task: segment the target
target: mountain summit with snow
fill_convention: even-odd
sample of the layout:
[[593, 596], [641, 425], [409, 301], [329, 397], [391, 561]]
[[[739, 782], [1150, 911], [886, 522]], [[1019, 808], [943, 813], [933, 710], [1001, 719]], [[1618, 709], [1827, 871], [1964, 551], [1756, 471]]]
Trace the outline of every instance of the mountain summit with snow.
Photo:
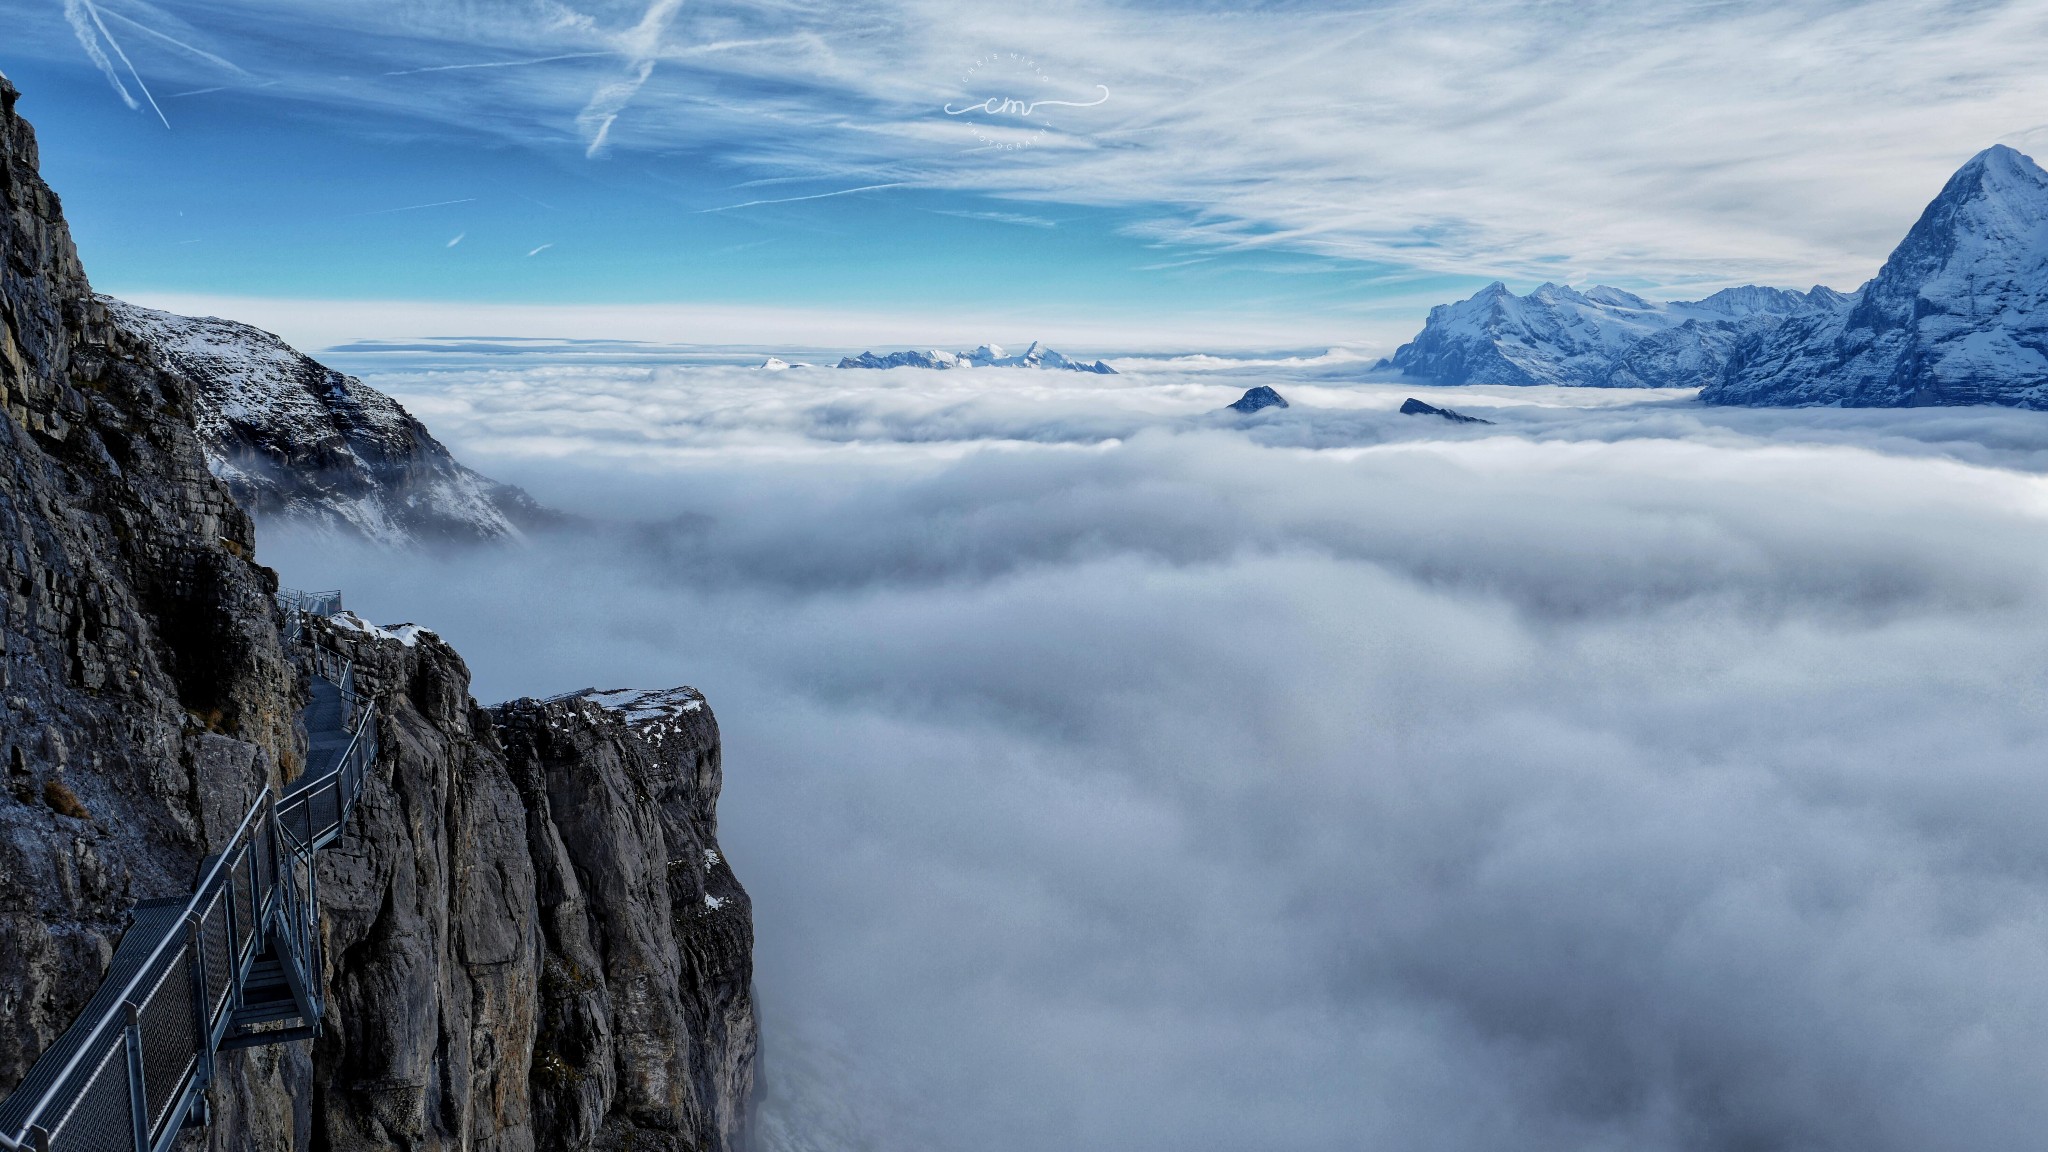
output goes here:
[[1722, 405], [1885, 407], [1986, 404], [2048, 409], [2048, 171], [2011, 147], [1996, 145], [1975, 155], [1952, 176], [1873, 279], [1848, 296], [1820, 286], [1804, 293], [1752, 286], [1728, 289], [1698, 301], [1655, 303], [1609, 287], [1581, 292], [1548, 283], [1521, 297], [1497, 282], [1466, 300], [1432, 309], [1421, 333], [1380, 365], [1435, 384], [1544, 384], [1607, 387], [1699, 387], [1701, 401]]
[[363, 537], [390, 547], [517, 539], [527, 530], [560, 520], [518, 488], [491, 480], [464, 466], [393, 398], [298, 352], [274, 335], [248, 325], [216, 318], [193, 318], [155, 310], [98, 295], [114, 323], [146, 345], [165, 368], [191, 381], [196, 421], [209, 469], [257, 520], [294, 522]]
[[1439, 385], [1490, 384], [1602, 387], [1699, 387], [1719, 379], [1730, 354], [1745, 336], [1776, 327], [1788, 318], [1833, 310], [1843, 298], [1824, 286], [1805, 292], [1750, 286], [1727, 289], [1699, 301], [1654, 302], [1617, 288], [1597, 286], [1583, 292], [1548, 282], [1521, 297], [1497, 281], [1466, 300], [1432, 309], [1421, 333], [1378, 366], [1400, 370], [1405, 376]]
[[840, 359], [837, 368], [883, 369], [901, 367], [944, 369], [972, 367], [1007, 367], [1074, 371], [1101, 374], [1116, 374], [1115, 369], [1099, 359], [1089, 363], [1071, 359], [1034, 341], [1023, 353], [1011, 355], [1001, 345], [984, 344], [969, 352], [955, 353], [936, 349], [902, 351], [879, 356], [870, 351]]
[[1704, 389], [1701, 398], [1710, 403], [1761, 406], [1887, 407], [1980, 404], [2048, 408], [2048, 172], [2012, 148], [1998, 144], [1977, 154], [1954, 174], [1873, 279], [1839, 309], [1790, 322], [1740, 348], [1722, 379]]

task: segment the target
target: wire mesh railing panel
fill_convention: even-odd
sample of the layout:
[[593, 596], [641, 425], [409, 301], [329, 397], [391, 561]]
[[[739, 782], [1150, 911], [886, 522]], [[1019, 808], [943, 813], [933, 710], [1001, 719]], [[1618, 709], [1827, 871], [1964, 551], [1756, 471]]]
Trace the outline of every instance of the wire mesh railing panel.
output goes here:
[[[333, 838], [349, 817], [378, 754], [374, 700], [354, 695], [353, 663], [329, 648], [312, 647], [315, 670], [343, 692], [343, 724], [351, 741], [325, 776], [302, 781], [281, 799], [267, 793], [247, 810], [240, 826], [219, 855], [209, 857], [189, 896], [143, 902], [93, 1006], [0, 1103], [0, 1149], [42, 1145], [65, 1152], [138, 1152], [169, 1139], [180, 1108], [210, 1075], [209, 1054], [231, 1037], [239, 1045], [264, 1035], [260, 1023], [235, 1023], [239, 984], [268, 931], [301, 994], [311, 996], [304, 1014], [317, 1024], [321, 1015], [319, 946], [311, 848]], [[310, 613], [339, 611], [339, 594], [284, 591], [278, 597], [290, 621], [301, 623]], [[123, 1016], [129, 1003], [140, 1005], [133, 1017]], [[137, 1122], [146, 1129], [138, 1147]]]
[[207, 1018], [210, 1025], [217, 1023], [231, 1001], [233, 986], [227, 905], [224, 893], [217, 891], [202, 917], [200, 932], [209, 999]]
[[247, 950], [255, 934], [255, 906], [246, 867], [246, 851], [238, 853], [229, 870], [229, 882], [232, 888], [235, 932], [234, 960], [238, 975], [241, 958]]
[[260, 891], [266, 892], [275, 886], [277, 878], [275, 837], [270, 822], [264, 822], [258, 829], [255, 854]]
[[299, 795], [281, 804], [278, 809], [277, 818], [283, 831], [296, 847], [311, 845], [312, 829], [308, 805], [304, 796]]
[[133, 1152], [134, 1134], [131, 1089], [126, 1058], [125, 1038], [117, 1032], [105, 1049], [85, 1088], [51, 1133], [50, 1144], [52, 1152]]
[[159, 1130], [172, 1103], [179, 1098], [201, 1050], [201, 1040], [195, 1029], [196, 1013], [192, 1002], [191, 953], [181, 949], [141, 1008], [139, 1015], [148, 1124], [151, 1134]]
[[314, 788], [307, 797], [310, 822], [316, 838], [325, 836], [337, 828], [341, 815], [341, 794], [331, 781]]

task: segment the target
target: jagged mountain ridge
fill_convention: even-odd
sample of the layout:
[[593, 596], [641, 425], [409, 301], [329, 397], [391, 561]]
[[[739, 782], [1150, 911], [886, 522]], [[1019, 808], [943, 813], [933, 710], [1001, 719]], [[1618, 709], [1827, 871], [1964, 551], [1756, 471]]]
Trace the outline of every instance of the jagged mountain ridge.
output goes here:
[[1587, 387], [1700, 387], [1717, 379], [1742, 339], [1800, 316], [1834, 309], [1843, 297], [1820, 285], [1806, 292], [1750, 286], [1727, 289], [1697, 301], [1654, 302], [1619, 289], [1599, 285], [1584, 292], [1548, 282], [1521, 297], [1497, 281], [1465, 300], [1432, 308], [1422, 332], [1378, 365], [1433, 384], [1565, 385]]
[[1700, 398], [1710, 403], [1761, 406], [1837, 405], [1859, 407], [1985, 404], [2048, 408], [2048, 172], [2014, 149], [1998, 144], [1979, 153], [1954, 174], [1872, 280], [1837, 310], [1798, 319], [1744, 343], [1721, 378], [1707, 387]]
[[1479, 383], [1701, 388], [1700, 400], [1721, 405], [1890, 407], [1989, 404], [2048, 409], [2048, 172], [2013, 148], [1996, 144], [1972, 157], [1948, 180], [1874, 278], [1849, 295], [1818, 286], [1804, 293], [1750, 286], [1725, 290], [1701, 301], [1655, 303], [1606, 287], [1582, 293], [1549, 283], [1520, 298], [1497, 282], [1465, 301], [1433, 308], [1421, 334], [1379, 365], [1439, 384]]
[[1100, 359], [1091, 363], [1074, 360], [1034, 340], [1023, 353], [1009, 354], [1001, 345], [984, 344], [969, 352], [954, 353], [936, 349], [902, 351], [879, 356], [871, 351], [843, 358], [836, 364], [837, 368], [880, 369], [900, 367], [939, 369], [974, 367], [1006, 367], [1073, 371], [1100, 374], [1116, 374], [1116, 370]]
[[271, 333], [232, 320], [180, 316], [100, 295], [97, 299], [114, 322], [151, 349], [164, 366], [192, 380], [201, 439], [211, 469], [257, 519], [319, 526], [391, 546], [512, 540], [558, 519], [523, 492], [463, 466], [404, 408], [387, 395], [304, 355]]

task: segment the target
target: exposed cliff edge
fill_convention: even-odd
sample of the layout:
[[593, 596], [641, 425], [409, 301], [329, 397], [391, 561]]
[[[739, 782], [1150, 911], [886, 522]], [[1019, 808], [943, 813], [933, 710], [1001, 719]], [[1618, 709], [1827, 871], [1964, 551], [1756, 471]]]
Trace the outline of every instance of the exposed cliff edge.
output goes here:
[[[687, 690], [478, 706], [460, 657], [428, 631], [385, 632], [344, 620], [316, 626], [324, 643], [353, 654], [358, 686], [377, 698], [382, 753], [344, 838], [318, 858], [328, 1017], [320, 1039], [223, 1055], [204, 1143], [215, 1149], [732, 1149], [751, 1094], [755, 1045], [749, 904], [715, 842], [720, 753], [715, 722], [701, 696]], [[186, 891], [196, 863], [234, 831], [229, 824], [256, 794], [295, 775], [304, 761], [305, 656], [279, 641], [274, 574], [256, 563], [253, 521], [208, 465], [206, 382], [138, 336], [85, 281], [55, 197], [37, 176], [34, 138], [0, 77], [0, 544], [6, 595], [0, 645], [0, 1095], [11, 1089], [92, 993], [137, 900]]]
[[400, 638], [341, 627], [329, 635], [379, 702], [386, 769], [364, 793], [353, 834], [320, 875], [335, 1022], [313, 1048], [313, 1121], [328, 1148], [719, 1150], [737, 1147], [751, 1094], [757, 1041], [751, 987], [751, 906], [717, 845], [715, 809], [722, 774], [716, 722], [700, 694], [688, 689], [621, 695], [658, 702], [633, 709], [603, 707], [609, 697], [515, 701], [486, 710], [469, 698], [462, 660], [429, 631]]
[[518, 488], [491, 480], [463, 465], [393, 398], [306, 356], [272, 334], [237, 321], [179, 316], [99, 295], [108, 317], [168, 368], [191, 383], [200, 436], [211, 469], [259, 522], [292, 521], [356, 535], [384, 545], [450, 544], [509, 539], [558, 519]]

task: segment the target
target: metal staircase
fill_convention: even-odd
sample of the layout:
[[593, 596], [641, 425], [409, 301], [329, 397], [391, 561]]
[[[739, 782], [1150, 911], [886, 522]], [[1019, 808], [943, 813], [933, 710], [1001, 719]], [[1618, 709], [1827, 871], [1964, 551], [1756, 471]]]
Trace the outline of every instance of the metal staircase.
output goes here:
[[[140, 902], [97, 993], [74, 1023], [39, 1059], [0, 1107], [0, 1149], [42, 1152], [165, 1152], [182, 1128], [205, 1123], [215, 1055], [221, 1051], [317, 1036], [323, 1011], [314, 852], [339, 838], [377, 754], [373, 701], [355, 693], [352, 665], [337, 653], [313, 644], [313, 702], [303, 713], [311, 745], [306, 771], [280, 794], [267, 793], [252, 804], [225, 848], [202, 862], [190, 894]], [[285, 612], [287, 645], [304, 640], [306, 617], [340, 612], [340, 593], [284, 590], [277, 597]]]

